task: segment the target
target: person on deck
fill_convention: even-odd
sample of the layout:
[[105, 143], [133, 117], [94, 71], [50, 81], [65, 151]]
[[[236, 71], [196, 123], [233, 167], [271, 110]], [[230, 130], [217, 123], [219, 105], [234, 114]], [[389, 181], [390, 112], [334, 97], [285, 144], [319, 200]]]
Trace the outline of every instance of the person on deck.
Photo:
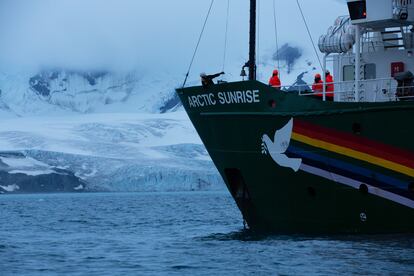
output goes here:
[[202, 86], [205, 88], [210, 87], [208, 86], [214, 85], [214, 81], [213, 80], [221, 75], [226, 74], [223, 72], [221, 72], [216, 74], [210, 75], [206, 75], [206, 73], [202, 73], [200, 74]]
[[328, 100], [333, 100], [335, 87], [334, 86], [334, 81], [333, 77], [330, 73], [328, 69], [326, 72], [326, 96]]
[[312, 86], [312, 90], [317, 93], [314, 94], [319, 97], [323, 96], [322, 93], [318, 93], [321, 92], [323, 92], [323, 82], [321, 78], [321, 76], [319, 73], [315, 75], [314, 84]]
[[275, 88], [276, 88], [280, 89], [281, 87], [281, 83], [280, 79], [278, 75], [279, 75], [279, 73], [277, 69], [276, 68], [273, 72], [272, 76], [269, 80], [269, 85]]

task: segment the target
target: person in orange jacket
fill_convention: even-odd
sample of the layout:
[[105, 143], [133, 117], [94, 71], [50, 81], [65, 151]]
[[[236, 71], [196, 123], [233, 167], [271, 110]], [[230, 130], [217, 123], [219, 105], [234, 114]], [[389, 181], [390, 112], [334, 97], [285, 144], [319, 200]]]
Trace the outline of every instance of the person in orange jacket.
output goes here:
[[332, 98], [333, 100], [334, 94], [334, 81], [333, 77], [330, 73], [328, 69], [326, 72], [326, 97], [328, 98]]
[[319, 97], [323, 97], [323, 93], [319, 93], [317, 92], [323, 92], [323, 82], [321, 78], [321, 76], [319, 73], [315, 75], [314, 84], [312, 86], [312, 90], [317, 93], [315, 93], [315, 95]]
[[269, 80], [269, 85], [275, 88], [276, 88], [280, 89], [281, 87], [281, 83], [280, 79], [278, 75], [279, 75], [279, 73], [277, 69], [276, 68], [273, 72], [272, 76]]

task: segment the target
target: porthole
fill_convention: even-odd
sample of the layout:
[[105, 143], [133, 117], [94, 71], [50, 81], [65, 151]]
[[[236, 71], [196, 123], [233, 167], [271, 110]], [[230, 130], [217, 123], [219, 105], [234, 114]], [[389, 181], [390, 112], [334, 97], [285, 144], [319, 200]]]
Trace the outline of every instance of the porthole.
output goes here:
[[312, 197], [316, 197], [316, 192], [315, 188], [311, 187], [308, 187], [307, 189], [308, 195]]
[[361, 222], [366, 222], [367, 220], [367, 214], [365, 212], [361, 212], [360, 214], [360, 218]]
[[271, 100], [270, 99], [268, 103], [269, 107], [274, 108], [276, 107], [276, 101], [272, 99]]
[[369, 190], [366, 184], [361, 184], [359, 188], [359, 191], [363, 194], [365, 195], [368, 194]]
[[361, 134], [362, 128], [361, 124], [359, 123], [353, 123], [352, 128], [352, 130], [354, 134], [359, 134], [357, 135]]
[[411, 182], [408, 186], [408, 190], [413, 193], [414, 193], [414, 182]]

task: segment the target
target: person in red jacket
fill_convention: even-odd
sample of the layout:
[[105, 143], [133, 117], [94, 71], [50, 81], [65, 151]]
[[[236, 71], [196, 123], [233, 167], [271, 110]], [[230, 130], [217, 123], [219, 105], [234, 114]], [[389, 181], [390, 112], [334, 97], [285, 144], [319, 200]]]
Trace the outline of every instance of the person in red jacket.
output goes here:
[[278, 75], [279, 75], [278, 69], [277, 71], [276, 68], [273, 72], [272, 76], [269, 80], [269, 85], [275, 88], [276, 88], [280, 89], [281, 87], [281, 82]]
[[334, 93], [334, 81], [333, 77], [330, 73], [328, 69], [326, 72], [326, 97], [330, 100], [332, 99], [333, 101]]
[[315, 93], [315, 95], [319, 97], [323, 97], [323, 93], [319, 93], [319, 92], [323, 92], [323, 82], [321, 78], [321, 76], [319, 73], [315, 75], [314, 84], [312, 85], [312, 89]]

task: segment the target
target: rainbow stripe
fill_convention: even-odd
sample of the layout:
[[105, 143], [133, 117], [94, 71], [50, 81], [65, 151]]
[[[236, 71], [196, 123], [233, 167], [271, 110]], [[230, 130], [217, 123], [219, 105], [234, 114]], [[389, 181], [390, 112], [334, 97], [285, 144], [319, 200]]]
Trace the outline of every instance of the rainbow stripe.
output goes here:
[[[358, 189], [362, 183], [368, 187], [369, 192], [376, 195], [409, 207], [414, 209], [414, 194], [408, 190], [409, 183], [406, 176], [414, 177], [414, 154], [410, 152], [373, 141], [366, 138], [318, 126], [299, 120], [295, 120], [292, 136], [292, 140], [296, 142], [288, 148], [287, 152], [288, 156], [302, 159], [303, 164], [299, 170], [328, 179], [332, 181], [353, 187]], [[346, 162], [339, 156], [345, 156], [374, 165], [373, 167], [381, 167], [393, 172], [392, 176], [377, 172], [373, 169], [366, 168], [358, 161], [358, 165]], [[323, 156], [323, 151], [309, 151], [300, 146], [305, 145], [321, 149], [333, 153], [338, 158]]]
[[380, 143], [361, 137], [329, 129], [314, 125], [301, 121], [295, 120], [292, 139], [298, 142], [346, 156], [373, 164], [414, 178], [414, 154]]

